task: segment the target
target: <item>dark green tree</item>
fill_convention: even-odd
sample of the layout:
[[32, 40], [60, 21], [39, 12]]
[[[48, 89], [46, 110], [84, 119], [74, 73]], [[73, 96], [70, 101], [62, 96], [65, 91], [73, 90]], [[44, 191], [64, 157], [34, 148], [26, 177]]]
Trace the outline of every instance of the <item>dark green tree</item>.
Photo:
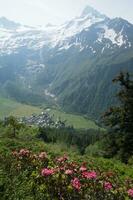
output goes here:
[[130, 156], [133, 155], [133, 80], [129, 73], [125, 73], [125, 74], [121, 72], [113, 81], [115, 83], [120, 83], [120, 89], [118, 93], [117, 94], [118, 100], [119, 98], [119, 105], [117, 106], [111, 107], [104, 115], [104, 119], [105, 123], [110, 129], [110, 133], [108, 137], [108, 144], [105, 146], [108, 147], [106, 152], [110, 152], [110, 156], [114, 156], [115, 154], [119, 154], [120, 158], [125, 162], [127, 162]]
[[10, 116], [6, 118], [5, 121], [5, 126], [9, 126], [11, 129], [13, 136], [14, 137], [16, 137], [16, 135], [23, 126], [24, 128], [24, 125], [17, 120], [14, 116]]

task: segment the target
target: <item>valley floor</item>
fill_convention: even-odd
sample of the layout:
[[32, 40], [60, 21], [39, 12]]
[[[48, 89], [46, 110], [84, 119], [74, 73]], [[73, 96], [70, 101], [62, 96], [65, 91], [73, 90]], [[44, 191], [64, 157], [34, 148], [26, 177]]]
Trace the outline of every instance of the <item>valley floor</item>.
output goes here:
[[19, 117], [30, 116], [33, 114], [39, 114], [44, 111], [47, 112], [54, 117], [55, 120], [60, 118], [62, 121], [66, 120], [66, 125], [68, 126], [72, 126], [77, 129], [99, 129], [99, 128], [95, 123], [94, 121], [90, 120], [89, 119], [79, 115], [67, 113], [58, 108], [48, 107], [44, 105], [45, 106], [38, 107], [40, 106], [35, 106], [23, 104], [10, 99], [0, 97], [0, 118], [4, 118], [4, 117], [12, 115], [16, 117]]

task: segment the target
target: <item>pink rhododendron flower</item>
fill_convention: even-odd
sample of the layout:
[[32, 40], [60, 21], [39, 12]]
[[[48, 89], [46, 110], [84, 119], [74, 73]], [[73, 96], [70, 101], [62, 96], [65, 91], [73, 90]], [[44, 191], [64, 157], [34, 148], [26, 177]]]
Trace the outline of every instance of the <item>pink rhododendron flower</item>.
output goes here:
[[129, 196], [132, 197], [133, 197], [133, 188], [131, 189], [130, 189], [127, 191]]
[[60, 171], [65, 171], [65, 166], [62, 166], [58, 169], [60, 169]]
[[26, 149], [22, 149], [19, 151], [19, 155], [22, 156], [29, 156], [30, 152], [30, 151]]
[[89, 171], [91, 172], [84, 171], [82, 174], [83, 177], [89, 179], [94, 179], [98, 176], [97, 175], [95, 171]]
[[69, 159], [68, 158], [65, 154], [63, 157], [61, 157], [57, 158], [58, 163], [59, 162], [63, 162]]
[[78, 178], [73, 178], [75, 179], [71, 180], [71, 183], [74, 188], [78, 190], [82, 189], [81, 188], [81, 184]]
[[111, 190], [112, 188], [112, 184], [109, 182], [105, 182], [104, 185], [105, 190]]
[[72, 170], [69, 169], [65, 171], [65, 174], [68, 175], [72, 175], [73, 174], [73, 170]]
[[55, 172], [55, 170], [54, 169], [44, 168], [41, 170], [41, 175], [44, 176], [49, 176], [54, 174]]
[[84, 166], [81, 166], [79, 170], [82, 171], [82, 172], [87, 170], [88, 169]]
[[46, 152], [42, 152], [39, 154], [39, 158], [43, 160], [43, 158], [44, 160], [47, 156]]

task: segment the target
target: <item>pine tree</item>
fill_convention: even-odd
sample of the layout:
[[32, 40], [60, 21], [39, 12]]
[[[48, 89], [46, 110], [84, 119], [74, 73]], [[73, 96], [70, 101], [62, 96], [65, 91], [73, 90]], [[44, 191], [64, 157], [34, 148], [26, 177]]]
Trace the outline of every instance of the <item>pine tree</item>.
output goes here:
[[[111, 132], [109, 136], [110, 141], [108, 145], [108, 149], [112, 147], [112, 152], [114, 148], [117, 149], [117, 152], [120, 156], [123, 161], [126, 162], [131, 155], [133, 155], [133, 81], [128, 72], [125, 74], [121, 72], [113, 81], [115, 83], [120, 83], [121, 88], [117, 95], [117, 96], [119, 100], [119, 106], [115, 106], [110, 108], [105, 114], [104, 116], [105, 122], [106, 125], [110, 128]], [[115, 147], [111, 145], [112, 144], [114, 144], [114, 139], [115, 141]], [[116, 154], [116, 151], [114, 151], [114, 154]], [[113, 157], [113, 152], [112, 155]]]
[[10, 116], [6, 118], [5, 121], [5, 126], [9, 126], [10, 127], [14, 138], [16, 137], [16, 135], [23, 126], [24, 128], [24, 125], [20, 123], [19, 122], [14, 116]]

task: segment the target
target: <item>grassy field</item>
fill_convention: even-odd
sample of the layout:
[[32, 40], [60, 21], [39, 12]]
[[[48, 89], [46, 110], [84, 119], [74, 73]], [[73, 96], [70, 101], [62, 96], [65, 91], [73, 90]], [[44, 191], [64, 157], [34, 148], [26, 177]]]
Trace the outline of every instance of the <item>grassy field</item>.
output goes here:
[[33, 106], [23, 104], [15, 102], [15, 101], [5, 98], [1, 98], [0, 96], [0, 118], [4, 118], [6, 116], [13, 115], [19, 117], [25, 116], [29, 116], [34, 113], [35, 113], [39, 114], [42, 110], [40, 108]]
[[73, 125], [74, 127], [75, 128], [80, 129], [84, 128], [82, 129], [87, 129], [91, 128], [93, 129], [97, 129], [99, 128], [93, 121], [83, 117], [83, 116], [72, 114], [67, 113], [60, 110], [52, 109], [47, 109], [50, 114], [54, 116], [55, 119], [59, 118], [60, 116], [61, 120], [66, 120], [66, 124], [69, 125]]
[[[29, 116], [34, 113], [38, 114], [42, 112], [43, 110], [38, 107], [22, 104], [12, 100], [5, 98], [1, 98], [0, 96], [0, 118], [4, 118], [6, 116], [12, 115], [18, 117]], [[55, 120], [60, 117], [62, 121], [63, 120], [66, 120], [66, 124], [68, 125], [72, 125], [75, 127], [73, 128], [82, 129], [87, 129], [91, 128], [94, 129], [98, 129], [99, 127], [92, 121], [83, 117], [83, 116], [71, 114], [66, 113], [60, 110], [56, 110], [55, 108], [49, 108], [51, 109], [46, 109], [47, 113], [48, 111], [50, 115], [54, 115], [54, 118]]]

